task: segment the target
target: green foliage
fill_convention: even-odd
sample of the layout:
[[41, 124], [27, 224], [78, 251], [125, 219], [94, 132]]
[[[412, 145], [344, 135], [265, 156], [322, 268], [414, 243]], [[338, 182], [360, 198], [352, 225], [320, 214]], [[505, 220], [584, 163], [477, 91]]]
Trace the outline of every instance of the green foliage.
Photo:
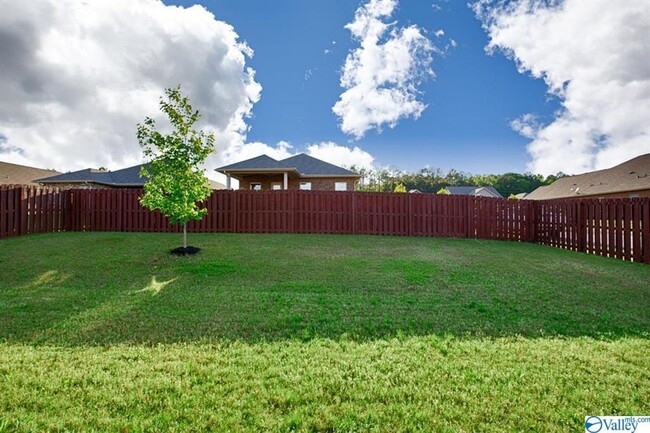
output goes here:
[[446, 188], [442, 188], [435, 193], [438, 195], [448, 195], [450, 194], [448, 189]]
[[405, 185], [401, 183], [397, 184], [399, 185], [396, 185], [393, 192], [398, 193], [406, 193], [407, 191]]
[[417, 172], [412, 173], [404, 172], [394, 168], [383, 168], [372, 170], [351, 166], [351, 170], [358, 172], [362, 177], [356, 190], [365, 191], [392, 192], [398, 184], [404, 185], [407, 191], [413, 189], [428, 193], [433, 193], [449, 186], [472, 186], [481, 187], [492, 186], [505, 197], [523, 192], [529, 193], [541, 186], [548, 185], [565, 175], [561, 173], [545, 177], [529, 173], [521, 174], [515, 173], [475, 175], [458, 171], [453, 169], [444, 174], [440, 169], [424, 168]]
[[157, 131], [155, 121], [147, 117], [143, 123], [138, 124], [137, 137], [145, 157], [151, 160], [150, 164], [141, 170], [141, 175], [149, 179], [144, 186], [144, 195], [140, 200], [142, 205], [152, 210], [158, 210], [170, 219], [171, 224], [184, 224], [191, 220], [199, 220], [207, 213], [206, 209], [199, 208], [197, 203], [206, 199], [212, 193], [204, 170], [198, 168], [214, 150], [214, 136], [201, 131], [196, 131], [193, 127], [200, 117], [199, 111], [192, 108], [187, 97], [181, 96], [180, 85], [175, 88], [165, 89], [166, 99], [160, 99], [160, 108], [167, 116], [174, 129], [171, 134], [163, 134]]

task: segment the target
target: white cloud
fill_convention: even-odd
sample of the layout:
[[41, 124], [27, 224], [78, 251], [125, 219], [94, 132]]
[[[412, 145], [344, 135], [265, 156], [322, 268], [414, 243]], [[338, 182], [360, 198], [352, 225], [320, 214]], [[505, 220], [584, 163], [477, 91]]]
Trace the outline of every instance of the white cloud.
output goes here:
[[509, 3], [482, 1], [475, 4], [474, 8], [490, 38], [487, 50], [500, 50], [515, 61], [519, 71], [544, 80], [550, 92], [561, 99], [563, 108], [549, 125], [538, 125], [534, 118], [524, 116], [512, 123], [513, 128], [532, 140], [527, 148], [532, 158], [528, 169], [545, 174], [558, 172], [575, 173], [609, 167], [640, 154], [650, 152], [650, 63], [647, 58], [650, 51], [650, 8], [645, 1], [597, 2], [574, 0], [544, 2], [537, 0], [522, 0]]
[[435, 47], [418, 26], [397, 27], [395, 23], [383, 22], [391, 17], [397, 4], [397, 0], [371, 0], [356, 10], [354, 20], [345, 26], [352, 34], [353, 39], [359, 42], [360, 46], [349, 53], [343, 66], [340, 84], [345, 90], [333, 107], [333, 111], [341, 120], [340, 127], [343, 132], [354, 135], [358, 140], [370, 129], [381, 130], [382, 126], [395, 127], [400, 119], [410, 117], [417, 119], [427, 106], [418, 100], [418, 85], [426, 78], [433, 75], [430, 65]]
[[289, 142], [283, 141], [279, 141], [276, 146], [272, 146], [265, 143], [259, 142], [242, 143], [234, 146], [228, 149], [225, 154], [225, 163], [228, 164], [238, 162], [259, 156], [264, 154], [278, 160], [286, 158], [295, 154], [290, 150], [294, 148]]
[[333, 142], [321, 142], [312, 144], [307, 146], [306, 153], [314, 157], [335, 165], [348, 167], [355, 166], [359, 168], [365, 168], [370, 169], [374, 168], [374, 156], [356, 146], [352, 148], [345, 146], [339, 145]]
[[[158, 102], [164, 89], [180, 83], [193, 104], [203, 115], [199, 127], [216, 132], [218, 154], [227, 153], [243, 145], [248, 128], [245, 120], [260, 97], [261, 87], [254, 79], [254, 71], [246, 66], [246, 58], [252, 56], [252, 50], [239, 40], [233, 28], [200, 6], [181, 8], [154, 1], [111, 2], [107, 1], [77, 2], [51, 0], [35, 2], [3, 2], [0, 17], [0, 135], [7, 137], [0, 145], [0, 159], [66, 170], [104, 166], [114, 170], [141, 161], [141, 151], [136, 139], [136, 124], [148, 116], [161, 120]], [[223, 162], [223, 157], [212, 157], [208, 165], [215, 166]]]
[[356, 146], [352, 147], [345, 146], [329, 141], [308, 144], [304, 149], [298, 149], [290, 143], [285, 141], [280, 141], [274, 146], [260, 142], [254, 142], [242, 144], [229, 149], [225, 156], [226, 163], [233, 163], [256, 157], [265, 154], [277, 160], [281, 160], [300, 153], [304, 153], [335, 165], [349, 167], [354, 165], [358, 167], [369, 168], [373, 168], [374, 157], [367, 152]]

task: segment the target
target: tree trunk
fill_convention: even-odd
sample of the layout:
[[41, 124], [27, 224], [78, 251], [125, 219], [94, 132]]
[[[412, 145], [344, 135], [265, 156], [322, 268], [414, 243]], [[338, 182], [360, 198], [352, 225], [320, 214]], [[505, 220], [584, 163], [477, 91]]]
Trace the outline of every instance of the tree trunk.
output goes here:
[[184, 222], [183, 225], [183, 247], [186, 248], [187, 248], [187, 222]]

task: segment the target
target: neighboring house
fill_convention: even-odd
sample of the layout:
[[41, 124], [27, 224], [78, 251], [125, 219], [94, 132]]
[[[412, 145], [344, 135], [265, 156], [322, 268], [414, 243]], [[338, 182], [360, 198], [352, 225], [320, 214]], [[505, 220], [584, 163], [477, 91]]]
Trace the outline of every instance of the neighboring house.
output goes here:
[[[109, 171], [93, 169], [85, 169], [81, 170], [38, 179], [35, 181], [40, 184], [48, 186], [68, 188], [85, 188], [89, 189], [104, 188], [142, 188], [147, 179], [140, 176], [140, 169], [147, 164], [138, 165], [114, 171]], [[224, 185], [214, 181], [210, 180], [210, 185], [212, 189], [225, 189]]]
[[353, 191], [357, 182], [361, 177], [359, 174], [304, 154], [300, 154], [295, 156], [278, 161], [266, 155], [260, 156], [216, 169], [215, 170], [227, 176], [227, 189], [231, 188], [231, 177], [239, 181], [239, 189], [264, 190], [278, 190], [295, 189], [312, 190]]
[[450, 195], [465, 195], [483, 197], [490, 197], [503, 198], [499, 192], [492, 187], [488, 186], [488, 187], [461, 186], [450, 186], [445, 188]]
[[33, 180], [47, 176], [59, 174], [59, 172], [52, 170], [42, 169], [5, 162], [0, 162], [0, 185], [30, 185], [35, 186], [39, 184]]
[[526, 200], [540, 200], [574, 198], [623, 198], [650, 197], [650, 154], [645, 154], [611, 168], [586, 173], [578, 175], [559, 178], [551, 185], [540, 187], [526, 196]]

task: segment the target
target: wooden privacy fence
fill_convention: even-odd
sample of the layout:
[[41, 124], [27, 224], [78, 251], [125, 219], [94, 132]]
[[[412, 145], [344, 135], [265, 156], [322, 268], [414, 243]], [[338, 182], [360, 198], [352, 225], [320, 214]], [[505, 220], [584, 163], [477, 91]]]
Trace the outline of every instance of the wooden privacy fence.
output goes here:
[[[593, 199], [542, 201], [512, 200], [477, 197], [422, 194], [313, 191], [237, 191], [217, 190], [202, 204], [209, 211], [202, 221], [191, 221], [188, 225], [189, 232], [280, 233], [320, 233], [419, 236], [512, 240], [537, 243], [632, 261], [650, 263], [650, 199]], [[180, 230], [178, 226], [171, 226], [159, 212], [151, 212], [138, 203], [143, 190], [131, 189], [52, 189], [18, 186], [0, 188], [0, 237], [57, 231], [110, 231], [175, 232]]]

